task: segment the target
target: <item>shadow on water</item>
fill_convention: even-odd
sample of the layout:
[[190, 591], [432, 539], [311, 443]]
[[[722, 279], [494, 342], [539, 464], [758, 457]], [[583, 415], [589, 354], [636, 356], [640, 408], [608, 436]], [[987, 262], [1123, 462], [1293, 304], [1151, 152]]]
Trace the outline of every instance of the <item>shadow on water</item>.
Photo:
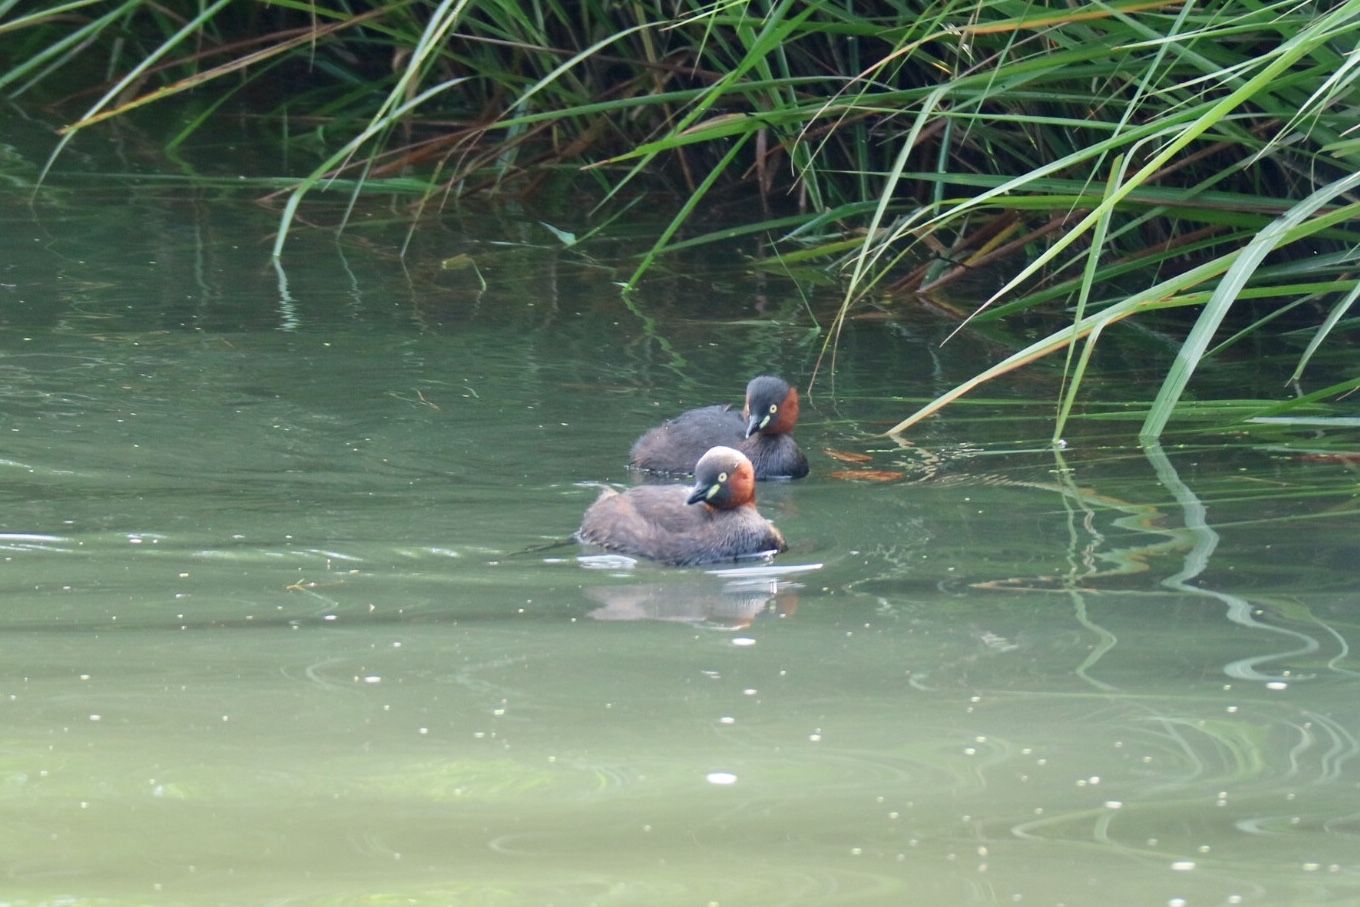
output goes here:
[[[644, 429], [687, 406], [736, 401], [749, 375], [775, 370], [805, 387], [821, 345], [814, 322], [836, 306], [727, 260], [696, 258], [653, 280], [627, 308], [614, 287], [627, 236], [586, 254], [554, 247], [527, 214], [450, 214], [399, 259], [405, 226], [366, 211], [343, 241], [300, 234], [282, 271], [267, 265], [260, 242], [273, 216], [225, 198], [110, 191], [32, 213], [7, 200], [0, 355], [4, 671], [0, 675], [7, 734], [0, 763], [7, 901], [18, 904], [569, 904], [1350, 903], [1357, 892], [1355, 595], [1356, 475], [1343, 430], [1264, 424], [1161, 446], [1132, 447], [1115, 415], [1122, 388], [1156, 369], [1156, 342], [1128, 327], [1099, 359], [1108, 406], [1077, 421], [1064, 449], [1042, 444], [1059, 375], [1043, 363], [896, 443], [876, 433], [1004, 348], [1000, 333], [959, 335], [928, 314], [884, 310], [846, 325], [834, 373], [806, 397], [797, 437], [814, 462], [811, 478], [759, 487], [760, 506], [792, 542], [770, 572], [686, 570], [525, 550], [570, 536], [600, 482], [628, 484], [627, 447]], [[1224, 364], [1205, 380], [1258, 388], [1275, 379], [1257, 363]]]

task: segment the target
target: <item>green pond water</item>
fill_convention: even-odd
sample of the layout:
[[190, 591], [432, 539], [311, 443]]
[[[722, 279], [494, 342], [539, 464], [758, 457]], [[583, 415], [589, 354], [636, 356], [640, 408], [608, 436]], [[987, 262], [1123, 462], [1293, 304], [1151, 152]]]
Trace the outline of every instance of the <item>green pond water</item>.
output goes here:
[[[615, 285], [632, 267], [607, 246], [565, 251], [532, 212], [443, 212], [400, 257], [407, 221], [397, 210], [363, 205], [350, 232], [299, 231], [280, 270], [267, 257], [276, 212], [217, 190], [117, 186], [60, 184], [32, 209], [21, 187], [0, 199], [6, 241], [0, 253], [0, 905], [582, 905], [1093, 905], [1360, 904], [1360, 694], [1357, 493], [1354, 428], [1262, 424], [1133, 445], [1135, 422], [1108, 418], [1165, 364], [1173, 343], [1157, 329], [1127, 325], [1106, 335], [1083, 413], [1061, 448], [1047, 443], [1059, 364], [1021, 371], [896, 442], [879, 434], [926, 399], [1016, 348], [999, 330], [952, 332], [954, 322], [905, 307], [850, 322], [804, 405], [797, 436], [813, 462], [807, 481], [759, 486], [760, 506], [792, 543], [770, 571], [678, 570], [597, 558], [566, 541], [602, 482], [628, 484], [627, 447], [641, 431], [688, 406], [738, 400], [752, 374], [776, 371], [807, 390], [836, 300], [747, 272], [739, 248], [667, 262], [626, 306]], [[1195, 378], [1202, 397], [1284, 396], [1287, 370], [1228, 355]], [[339, 217], [340, 200], [308, 209], [323, 220]]]

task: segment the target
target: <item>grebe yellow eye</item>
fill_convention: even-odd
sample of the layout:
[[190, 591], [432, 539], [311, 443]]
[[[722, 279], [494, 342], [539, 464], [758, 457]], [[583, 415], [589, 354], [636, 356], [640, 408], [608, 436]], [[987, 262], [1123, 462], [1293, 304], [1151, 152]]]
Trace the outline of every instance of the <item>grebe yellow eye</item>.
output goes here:
[[723, 472], [718, 475], [718, 483], [725, 483], [728, 479], [728, 473]]
[[778, 404], [771, 404], [769, 407], [769, 413], [772, 414], [776, 413], [778, 410]]

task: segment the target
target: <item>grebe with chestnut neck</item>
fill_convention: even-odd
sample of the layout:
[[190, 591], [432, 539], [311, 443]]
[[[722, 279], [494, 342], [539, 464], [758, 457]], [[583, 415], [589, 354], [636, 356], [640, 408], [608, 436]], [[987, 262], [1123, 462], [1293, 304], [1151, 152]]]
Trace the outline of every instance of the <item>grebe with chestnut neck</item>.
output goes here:
[[798, 391], [778, 376], [760, 375], [748, 383], [743, 411], [739, 414], [726, 405], [715, 405], [689, 410], [648, 431], [635, 442], [630, 453], [630, 466], [643, 471], [677, 475], [692, 474], [700, 457], [713, 446], [726, 446], [739, 450], [751, 461], [756, 480], [799, 479], [809, 473], [808, 461], [791, 435], [799, 416]]
[[719, 445], [705, 452], [694, 466], [695, 485], [640, 485], [621, 492], [606, 488], [585, 513], [576, 540], [678, 566], [705, 564], [785, 551], [786, 544], [781, 533], [755, 509], [755, 472], [751, 461], [739, 450]]

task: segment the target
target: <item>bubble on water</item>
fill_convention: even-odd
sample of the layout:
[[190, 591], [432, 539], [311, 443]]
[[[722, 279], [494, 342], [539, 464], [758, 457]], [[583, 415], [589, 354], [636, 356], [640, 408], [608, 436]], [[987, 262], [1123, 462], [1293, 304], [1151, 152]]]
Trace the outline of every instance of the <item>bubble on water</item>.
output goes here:
[[736, 783], [737, 779], [737, 775], [729, 772], [711, 772], [706, 775], [706, 779], [710, 784], [719, 785], [730, 785]]

